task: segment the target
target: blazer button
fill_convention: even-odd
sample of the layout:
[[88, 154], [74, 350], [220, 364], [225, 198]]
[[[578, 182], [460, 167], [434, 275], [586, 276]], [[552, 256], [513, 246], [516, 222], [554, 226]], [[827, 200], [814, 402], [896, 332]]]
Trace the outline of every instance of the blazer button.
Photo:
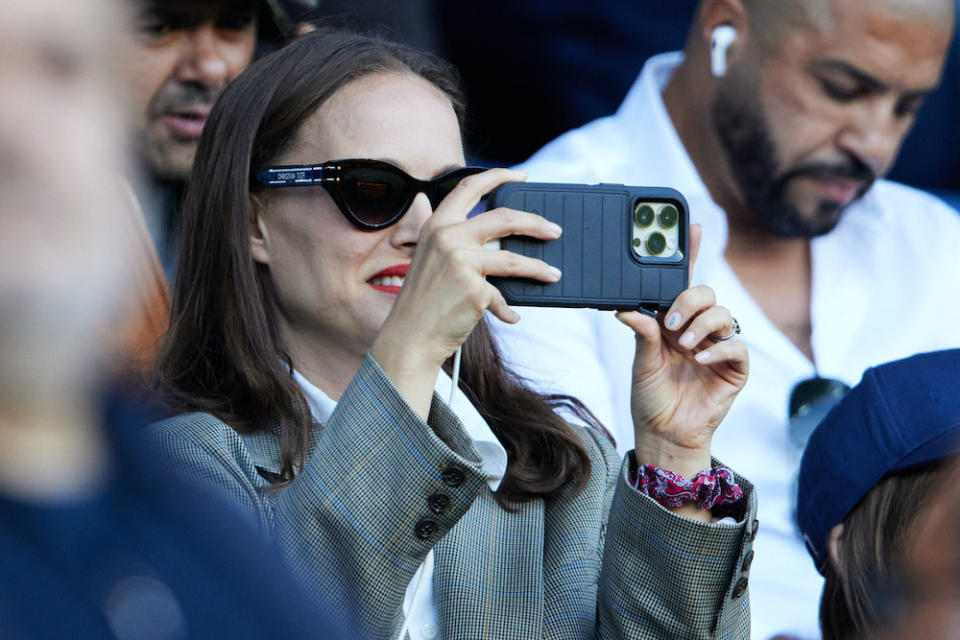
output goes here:
[[450, 499], [447, 495], [441, 494], [434, 494], [428, 497], [428, 505], [431, 512], [438, 515], [446, 512], [450, 505]]
[[415, 526], [415, 535], [418, 539], [426, 541], [433, 537], [439, 527], [435, 521], [425, 519], [418, 522]]
[[742, 596], [745, 592], [747, 590], [748, 582], [747, 578], [741, 578], [736, 584], [733, 590], [732, 594], [732, 598], [736, 599]]
[[466, 477], [462, 468], [452, 465], [442, 471], [441, 476], [442, 480], [447, 486], [455, 488], [460, 486], [465, 481]]
[[744, 573], [748, 572], [752, 564], [754, 557], [754, 552], [751, 548], [745, 555], [743, 559], [741, 568]]
[[753, 542], [756, 538], [759, 527], [759, 521], [755, 519], [751, 524], [751, 532], [749, 538], [749, 542]]

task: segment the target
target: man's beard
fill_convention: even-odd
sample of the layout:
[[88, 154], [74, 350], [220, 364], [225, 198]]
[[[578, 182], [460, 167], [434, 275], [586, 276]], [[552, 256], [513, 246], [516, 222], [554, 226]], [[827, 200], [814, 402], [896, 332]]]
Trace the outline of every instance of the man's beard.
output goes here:
[[[777, 236], [787, 238], [811, 238], [829, 233], [836, 227], [845, 208], [864, 194], [877, 178], [874, 172], [858, 158], [848, 154], [846, 162], [835, 164], [816, 163], [798, 166], [777, 174], [777, 153], [759, 103], [751, 100], [749, 89], [728, 81], [720, 86], [711, 106], [711, 118], [732, 172], [748, 208], [759, 225]], [[864, 185], [850, 203], [821, 199], [812, 214], [804, 214], [790, 199], [788, 190], [791, 180], [802, 177], [815, 178], [838, 178], [860, 182]]]

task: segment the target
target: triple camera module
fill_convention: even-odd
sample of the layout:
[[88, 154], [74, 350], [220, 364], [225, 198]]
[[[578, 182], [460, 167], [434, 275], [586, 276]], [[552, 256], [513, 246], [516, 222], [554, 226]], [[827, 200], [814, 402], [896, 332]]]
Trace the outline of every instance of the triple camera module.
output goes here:
[[634, 253], [641, 258], [674, 259], [681, 257], [679, 248], [680, 244], [680, 231], [678, 223], [680, 215], [676, 206], [668, 202], [637, 201], [634, 206], [632, 243]]

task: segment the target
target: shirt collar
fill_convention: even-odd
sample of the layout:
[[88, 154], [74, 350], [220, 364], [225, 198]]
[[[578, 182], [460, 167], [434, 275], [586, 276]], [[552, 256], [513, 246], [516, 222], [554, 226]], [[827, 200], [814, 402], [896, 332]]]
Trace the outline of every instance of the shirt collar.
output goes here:
[[644, 162], [645, 168], [653, 169], [662, 168], [656, 172], [664, 177], [656, 183], [675, 183], [681, 186], [685, 196], [710, 196], [708, 191], [681, 141], [663, 101], [663, 92], [674, 72], [684, 59], [683, 52], [668, 52], [651, 57], [644, 65], [639, 75], [618, 110], [615, 117], [621, 121], [632, 139], [644, 141], [643, 148], [636, 151], [650, 158], [650, 162]]
[[293, 368], [293, 377], [303, 392], [308, 404], [314, 422], [321, 424], [326, 424], [336, 407], [337, 402], [333, 400], [317, 387], [308, 380], [297, 370]]
[[701, 223], [704, 231], [700, 256], [721, 253], [726, 245], [728, 229], [725, 213], [713, 200], [681, 140], [663, 101], [663, 92], [674, 72], [684, 59], [683, 52], [670, 52], [653, 56], [647, 61], [614, 117], [620, 122], [620, 128], [627, 133], [628, 139], [643, 141], [643, 148], [637, 148], [631, 155], [643, 176], [643, 184], [659, 184], [675, 188], [683, 194], [690, 208], [691, 221]]
[[[487, 477], [491, 491], [496, 491], [500, 485], [507, 466], [507, 454], [504, 448], [481, 415], [458, 387], [448, 408], [455, 414], [474, 443], [481, 458], [481, 468]], [[338, 404], [297, 371], [293, 369], [293, 375], [304, 394], [315, 422], [326, 424]], [[442, 369], [435, 384], [435, 392], [445, 402], [449, 399], [452, 380]]]

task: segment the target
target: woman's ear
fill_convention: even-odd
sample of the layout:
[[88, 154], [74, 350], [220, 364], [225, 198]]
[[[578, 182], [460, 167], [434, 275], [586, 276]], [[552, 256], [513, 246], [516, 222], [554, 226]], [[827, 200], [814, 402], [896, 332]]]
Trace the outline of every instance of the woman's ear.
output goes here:
[[254, 261], [264, 264], [269, 264], [269, 244], [267, 227], [264, 220], [263, 214], [265, 211], [265, 207], [261, 199], [255, 194], [249, 194], [250, 201], [248, 225], [248, 233], [250, 244], [251, 255]]
[[835, 568], [839, 568], [842, 557], [842, 545], [841, 538], [844, 526], [842, 523], [834, 526], [830, 531], [828, 535], [828, 552], [829, 560]]

